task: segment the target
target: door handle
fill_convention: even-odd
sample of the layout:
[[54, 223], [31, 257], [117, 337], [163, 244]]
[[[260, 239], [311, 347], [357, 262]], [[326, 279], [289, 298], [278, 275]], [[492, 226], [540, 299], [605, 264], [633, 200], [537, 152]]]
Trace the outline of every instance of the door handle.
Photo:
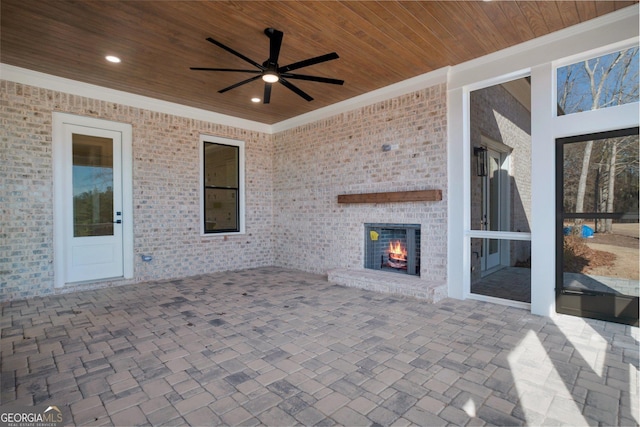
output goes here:
[[115, 224], [121, 224], [122, 222], [123, 221], [119, 219], [113, 222]]

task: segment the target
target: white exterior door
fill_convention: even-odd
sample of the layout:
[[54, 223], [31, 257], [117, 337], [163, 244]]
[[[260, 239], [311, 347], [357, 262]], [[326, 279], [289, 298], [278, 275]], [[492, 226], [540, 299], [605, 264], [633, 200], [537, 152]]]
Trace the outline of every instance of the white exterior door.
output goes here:
[[123, 276], [122, 202], [122, 176], [121, 157], [122, 145], [120, 133], [107, 130], [82, 127], [66, 124], [65, 129], [65, 141], [69, 144], [70, 160], [66, 175], [66, 202], [68, 210], [65, 220], [66, 240], [66, 282], [75, 282]]
[[54, 145], [56, 204], [55, 228], [56, 232], [56, 287], [72, 283], [131, 277], [132, 273], [131, 235], [132, 225], [126, 223], [132, 221], [129, 199], [131, 180], [129, 169], [130, 133], [124, 132], [116, 126], [108, 129], [110, 123], [66, 115], [60, 115], [72, 120], [57, 121]]

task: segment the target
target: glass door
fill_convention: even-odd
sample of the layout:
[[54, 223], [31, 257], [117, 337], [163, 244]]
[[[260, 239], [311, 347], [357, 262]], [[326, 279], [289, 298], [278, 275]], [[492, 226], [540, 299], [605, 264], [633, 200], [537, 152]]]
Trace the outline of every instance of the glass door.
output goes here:
[[638, 326], [639, 282], [639, 188], [638, 127], [629, 129], [557, 139], [556, 144], [557, 179], [556, 202], [556, 240], [557, 250], [556, 288], [557, 312], [634, 325]]
[[469, 221], [465, 232], [469, 261], [469, 274], [468, 287], [465, 279], [465, 292], [477, 299], [488, 300], [495, 298], [510, 301], [509, 305], [520, 306], [531, 302], [531, 247], [530, 243], [531, 199], [531, 83], [527, 76], [474, 90], [469, 93], [469, 154], [468, 189], [466, 207]]

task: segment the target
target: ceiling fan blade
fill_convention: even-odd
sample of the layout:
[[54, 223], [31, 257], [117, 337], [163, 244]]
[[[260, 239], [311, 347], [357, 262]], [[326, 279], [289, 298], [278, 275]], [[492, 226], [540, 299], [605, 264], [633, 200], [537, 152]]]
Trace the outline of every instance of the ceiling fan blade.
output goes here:
[[270, 39], [270, 54], [268, 62], [274, 66], [277, 64], [282, 43], [283, 36], [283, 32], [277, 30], [273, 28], [265, 28], [265, 33]]
[[235, 69], [217, 68], [195, 67], [190, 67], [190, 70], [194, 70], [213, 71], [234, 72], [241, 72], [257, 74], [261, 74], [263, 72], [260, 70], [255, 70]]
[[269, 104], [270, 102], [270, 100], [272, 85], [271, 83], [265, 83], [264, 93], [263, 100], [263, 104]]
[[234, 55], [255, 66], [261, 70], [265, 70], [265, 67], [252, 60], [229, 47], [221, 43], [210, 37], [206, 39], [206, 40], [220, 47], [225, 50]]
[[286, 66], [280, 67], [278, 70], [279, 73], [286, 73], [286, 72], [305, 67], [332, 60], [340, 58], [336, 52], [331, 53], [327, 54], [297, 62]]
[[261, 78], [261, 75], [258, 75], [245, 80], [225, 88], [218, 91], [218, 93], [223, 93], [232, 89], [236, 88], [240, 86]]
[[342, 80], [317, 76], [302, 75], [298, 74], [286, 73], [282, 73], [280, 77], [287, 77], [285, 78], [304, 80], [331, 84], [342, 85], [344, 84], [344, 80]]
[[283, 78], [280, 78], [279, 82], [289, 89], [303, 98], [308, 101], [312, 101], [313, 99], [312, 97], [305, 92], [300, 89]]

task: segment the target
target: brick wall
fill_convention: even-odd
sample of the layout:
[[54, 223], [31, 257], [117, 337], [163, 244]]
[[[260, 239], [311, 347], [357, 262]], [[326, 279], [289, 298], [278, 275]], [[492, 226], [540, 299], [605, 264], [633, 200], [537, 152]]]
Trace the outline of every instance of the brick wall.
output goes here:
[[[333, 268], [362, 268], [364, 256], [364, 223], [420, 223], [422, 232], [421, 253], [421, 280], [446, 280], [447, 191], [447, 158], [446, 85], [442, 84], [291, 129], [274, 135], [275, 150], [274, 165], [274, 237], [276, 265], [321, 273]], [[438, 202], [420, 202], [381, 204], [337, 204], [337, 195], [342, 194], [415, 190], [419, 189], [443, 189], [443, 200]], [[398, 145], [397, 149], [383, 153], [382, 144]]]
[[[273, 145], [271, 135], [81, 97], [0, 80], [0, 117], [2, 121], [2, 134], [0, 139], [0, 209], [2, 213], [0, 236], [0, 301], [50, 294], [56, 291], [53, 287], [53, 213], [52, 155], [52, 111], [58, 111], [132, 124], [133, 130], [134, 262], [134, 283], [152, 279], [170, 279], [210, 272], [273, 265], [272, 234], [273, 224], [272, 201], [273, 197], [272, 174]], [[199, 137], [201, 133], [242, 140], [246, 142], [246, 235], [227, 237], [200, 237], [199, 189]], [[155, 259], [150, 263], [142, 263], [139, 254], [151, 254]], [[63, 288], [63, 292], [91, 287]], [[126, 283], [118, 282], [97, 285], [104, 286]]]
[[[272, 264], [320, 273], [339, 267], [363, 267], [365, 222], [422, 224], [422, 280], [446, 278], [446, 88], [444, 84], [402, 96], [272, 135], [111, 103], [0, 80], [0, 116], [4, 125], [0, 142], [1, 177], [0, 198], [2, 214], [0, 253], [0, 301], [159, 279], [179, 278], [210, 272], [248, 268]], [[58, 111], [132, 124], [133, 134], [134, 276], [133, 280], [53, 289], [53, 242], [52, 111]], [[199, 137], [202, 133], [246, 141], [246, 235], [213, 238], [200, 236], [199, 189]], [[337, 194], [442, 188], [444, 201], [361, 205], [337, 205]], [[140, 253], [154, 256], [152, 263], [141, 262]], [[383, 153], [382, 144], [398, 145], [397, 149]]]

